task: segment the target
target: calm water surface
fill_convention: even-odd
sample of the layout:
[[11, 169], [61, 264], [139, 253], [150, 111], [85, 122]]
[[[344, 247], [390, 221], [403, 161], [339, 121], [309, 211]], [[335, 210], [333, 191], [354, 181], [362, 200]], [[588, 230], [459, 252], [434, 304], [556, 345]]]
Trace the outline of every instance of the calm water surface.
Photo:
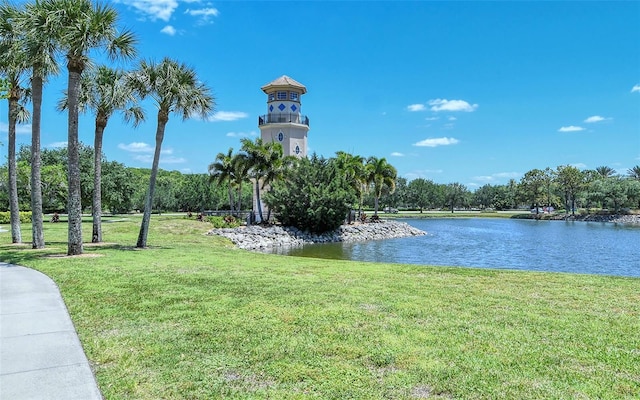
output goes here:
[[603, 274], [625, 276], [640, 276], [640, 227], [607, 223], [468, 218], [464, 219], [451, 219], [403, 220], [408, 223], [427, 232], [428, 236], [373, 241], [358, 243], [338, 243], [307, 245], [303, 247], [276, 250], [281, 253], [298, 256], [380, 262], [514, 269], [544, 271]]

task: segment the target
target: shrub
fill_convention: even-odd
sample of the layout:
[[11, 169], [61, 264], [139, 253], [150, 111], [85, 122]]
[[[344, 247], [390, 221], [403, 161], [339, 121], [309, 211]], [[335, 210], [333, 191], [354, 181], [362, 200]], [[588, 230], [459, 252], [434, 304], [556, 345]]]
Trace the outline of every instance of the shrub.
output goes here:
[[[4, 212], [0, 212], [0, 224], [9, 224], [11, 223], [10, 218], [10, 213], [11, 212], [8, 211]], [[20, 222], [23, 223], [30, 223], [31, 221], [31, 217], [32, 213], [30, 211], [28, 212], [20, 212]]]
[[223, 216], [225, 217], [217, 216], [209, 216], [204, 219], [211, 223], [216, 228], [233, 228], [239, 226], [243, 224], [239, 220], [232, 216]]
[[356, 199], [354, 190], [338, 167], [333, 159], [329, 160], [314, 155], [309, 159], [303, 157], [295, 167], [288, 171], [284, 179], [273, 184], [272, 190], [265, 194], [264, 198], [266, 203], [283, 225], [293, 226], [314, 233], [323, 233], [337, 228], [342, 224]]

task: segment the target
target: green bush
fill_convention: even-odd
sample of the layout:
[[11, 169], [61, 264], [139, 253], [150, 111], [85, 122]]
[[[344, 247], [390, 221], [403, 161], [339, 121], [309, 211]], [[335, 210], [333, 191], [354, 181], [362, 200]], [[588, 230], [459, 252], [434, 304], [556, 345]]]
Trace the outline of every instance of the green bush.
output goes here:
[[328, 160], [318, 157], [314, 154], [310, 159], [304, 158], [293, 168], [289, 170], [284, 180], [274, 183], [272, 190], [265, 194], [264, 198], [266, 203], [283, 225], [292, 226], [314, 233], [323, 233], [337, 228], [342, 224], [356, 199], [354, 190], [338, 167], [333, 159]]
[[241, 221], [232, 216], [209, 216], [204, 219], [209, 222], [216, 228], [233, 228], [242, 225]]
[[[4, 212], [0, 212], [0, 224], [9, 224], [11, 223], [10, 218], [10, 213], [11, 212], [8, 211]], [[23, 223], [30, 223], [31, 221], [31, 217], [32, 213], [30, 211], [28, 212], [20, 212], [20, 222]]]

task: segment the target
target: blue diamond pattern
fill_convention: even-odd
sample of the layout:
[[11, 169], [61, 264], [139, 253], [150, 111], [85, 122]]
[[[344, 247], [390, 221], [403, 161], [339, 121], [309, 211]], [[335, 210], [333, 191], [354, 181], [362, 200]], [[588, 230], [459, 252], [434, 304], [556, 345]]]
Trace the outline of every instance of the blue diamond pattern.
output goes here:
[[272, 106], [274, 105], [270, 105], [269, 110], [271, 112], [273, 112], [274, 107]]
[[287, 107], [285, 105], [281, 103], [278, 107], [280, 110], [281, 111], [285, 111], [283, 110]]
[[297, 109], [296, 105], [294, 103], [291, 107], [291, 110], [295, 112]]

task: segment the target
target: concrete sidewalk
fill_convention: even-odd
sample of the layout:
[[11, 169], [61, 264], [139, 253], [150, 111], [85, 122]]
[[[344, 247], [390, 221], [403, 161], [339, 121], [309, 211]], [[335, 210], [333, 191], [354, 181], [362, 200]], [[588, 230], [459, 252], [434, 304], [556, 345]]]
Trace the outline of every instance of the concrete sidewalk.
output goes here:
[[0, 400], [54, 399], [77, 400], [103, 399], [57, 286], [52, 280], [43, 274], [34, 270], [0, 262]]

